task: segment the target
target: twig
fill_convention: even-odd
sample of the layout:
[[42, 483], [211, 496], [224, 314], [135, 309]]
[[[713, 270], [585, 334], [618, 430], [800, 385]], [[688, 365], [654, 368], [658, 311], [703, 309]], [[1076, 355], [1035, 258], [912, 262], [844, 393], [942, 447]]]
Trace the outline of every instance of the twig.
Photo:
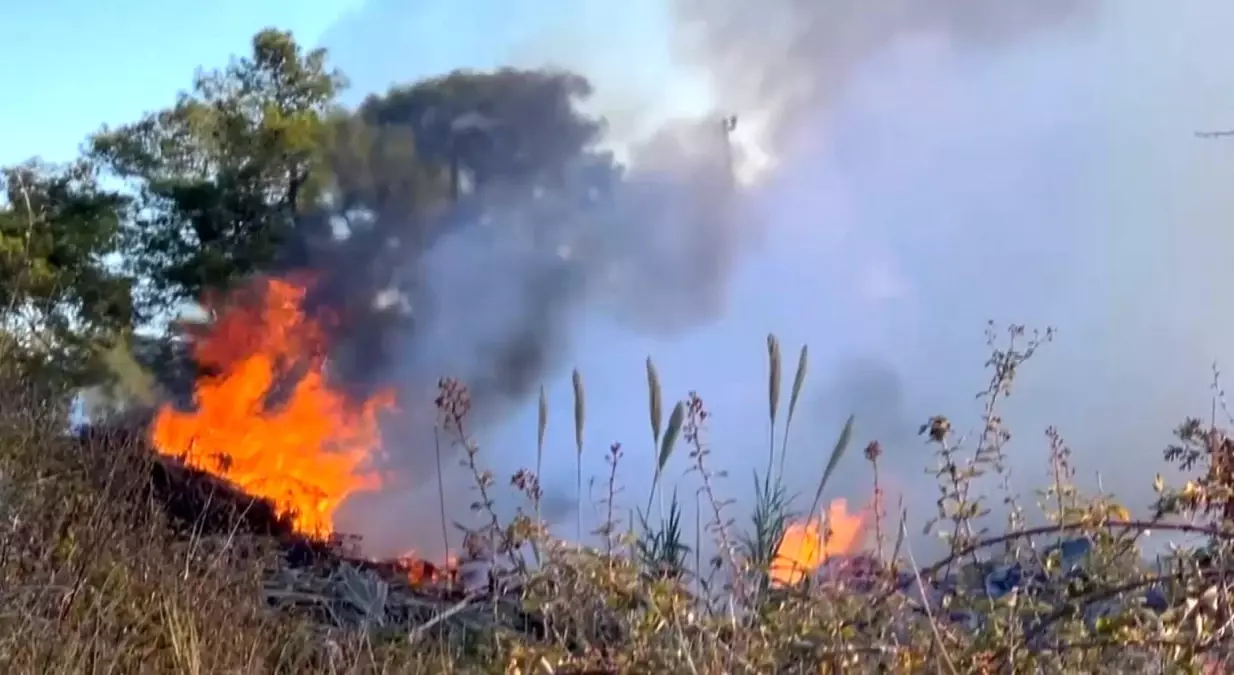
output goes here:
[[470, 594], [450, 608], [440, 613], [422, 625], [412, 629], [409, 633], [408, 638], [410, 642], [415, 642], [422, 636], [424, 632], [436, 625], [456, 615], [468, 607], [473, 602], [484, 594], [484, 591], [477, 591]]
[[[1188, 572], [1178, 572], [1173, 574], [1157, 575], [1112, 587], [1083, 597], [1084, 602], [1070, 603], [1063, 606], [1043, 618], [1027, 631], [1022, 642], [1028, 645], [1032, 639], [1044, 633], [1049, 626], [1073, 612], [1079, 607], [1090, 606], [1095, 603], [1114, 598], [1121, 594], [1146, 588], [1162, 582], [1171, 581], [1177, 582], [1186, 579]], [[1221, 570], [1206, 570], [1199, 573], [1200, 578], [1207, 579], [1226, 575], [1229, 571]], [[1001, 660], [1011, 647], [1005, 646], [996, 653], [995, 660]]]
[[[1128, 531], [1156, 529], [1180, 532], [1190, 534], [1203, 534], [1219, 538], [1230, 539], [1234, 536], [1218, 528], [1184, 523], [1171, 523], [1136, 520], [1116, 520], [1110, 519], [1101, 524], [1085, 523], [1061, 523], [1010, 532], [999, 536], [981, 540], [971, 545], [958, 550], [940, 561], [922, 570], [922, 575], [927, 577], [933, 576], [958, 559], [970, 555], [976, 551], [1020, 538], [1029, 538], [1049, 534], [1056, 534], [1098, 527], [1111, 528], [1123, 527]], [[884, 601], [893, 594], [906, 588], [909, 583], [899, 583], [877, 601]]]
[[440, 521], [443, 538], [444, 553], [448, 559], [449, 553], [449, 541], [446, 511], [445, 495], [440, 435], [439, 424], [434, 424], [433, 428], [434, 444], [436, 456], [436, 469], [438, 485], [440, 517]]
[[901, 525], [902, 530], [901, 534], [905, 540], [905, 549], [916, 581], [928, 622], [942, 658], [951, 674], [958, 675], [958, 671], [947, 650], [930, 605], [931, 604], [925, 593], [925, 588], [920, 569], [917, 564], [912, 549], [911, 544], [908, 540], [907, 533], [903, 530], [906, 526], [902, 520]]

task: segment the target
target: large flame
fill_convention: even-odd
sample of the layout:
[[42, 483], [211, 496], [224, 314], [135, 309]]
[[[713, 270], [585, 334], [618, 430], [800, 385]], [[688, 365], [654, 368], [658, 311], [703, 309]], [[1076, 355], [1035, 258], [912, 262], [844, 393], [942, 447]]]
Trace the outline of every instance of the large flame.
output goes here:
[[786, 586], [798, 583], [808, 574], [833, 557], [853, 554], [860, 548], [865, 530], [865, 513], [848, 514], [846, 499], [835, 499], [827, 508], [825, 518], [810, 518], [808, 522], [790, 524], [780, 542], [770, 572], [772, 583], [777, 586]]
[[195, 382], [195, 410], [186, 412], [165, 405], [157, 414], [151, 439], [159, 453], [179, 458], [190, 466], [224, 478], [249, 494], [270, 499], [281, 512], [290, 515], [297, 532], [323, 538], [334, 533], [334, 515], [341, 502], [354, 493], [379, 488], [381, 481], [372, 461], [381, 444], [377, 413], [394, 405], [393, 396], [387, 392], [357, 403], [329, 386], [325, 377], [326, 336], [318, 319], [307, 316], [303, 307], [306, 284], [287, 279], [268, 279], [233, 296], [193, 345], [198, 364], [211, 372]]

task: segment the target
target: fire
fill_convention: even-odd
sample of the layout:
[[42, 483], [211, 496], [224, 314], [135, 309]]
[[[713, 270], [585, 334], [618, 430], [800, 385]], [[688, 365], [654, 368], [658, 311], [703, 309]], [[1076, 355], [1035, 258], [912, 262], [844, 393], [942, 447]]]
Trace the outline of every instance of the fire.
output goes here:
[[772, 581], [775, 586], [793, 585], [801, 581], [806, 574], [816, 569], [831, 557], [853, 554], [861, 546], [865, 528], [865, 517], [863, 513], [848, 514], [846, 499], [836, 499], [828, 506], [825, 519], [812, 518], [806, 523], [794, 523], [789, 525], [777, 549], [777, 554], [770, 571]]
[[325, 378], [326, 339], [320, 320], [307, 316], [303, 306], [307, 285], [288, 279], [268, 279], [231, 297], [216, 319], [192, 345], [198, 363], [212, 372], [199, 378], [194, 387], [195, 411], [183, 411], [164, 405], [155, 418], [151, 440], [159, 453], [180, 459], [189, 466], [219, 476], [252, 495], [267, 498], [292, 519], [296, 531], [321, 539], [334, 533], [334, 512], [349, 495], [379, 488], [382, 482], [371, 461], [381, 445], [377, 414], [395, 404], [389, 392], [358, 403], [330, 387]]
[[407, 580], [412, 586], [417, 586], [432, 582], [436, 583], [447, 582], [456, 579], [459, 573], [459, 559], [452, 554], [448, 555], [444, 567], [434, 565], [412, 551], [399, 557], [397, 561], [406, 575]]

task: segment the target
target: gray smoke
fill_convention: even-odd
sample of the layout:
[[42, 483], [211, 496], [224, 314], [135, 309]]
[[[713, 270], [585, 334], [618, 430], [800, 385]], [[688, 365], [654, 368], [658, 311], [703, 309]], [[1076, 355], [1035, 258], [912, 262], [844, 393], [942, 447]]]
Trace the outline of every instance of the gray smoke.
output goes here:
[[[438, 490], [433, 480], [441, 457], [451, 498], [446, 513], [462, 514], [473, 500], [470, 470], [453, 470], [462, 456], [455, 438], [433, 435], [435, 383], [443, 376], [456, 377], [468, 386], [473, 407], [467, 419], [470, 433], [480, 436], [498, 426], [534, 398], [539, 386], [568, 370], [580, 323], [593, 313], [613, 318], [622, 329], [669, 338], [716, 320], [725, 313], [729, 277], [740, 252], [733, 220], [739, 217], [721, 122], [711, 121], [674, 127], [634, 149], [628, 175], [608, 204], [588, 209], [586, 216], [565, 224], [557, 241], [529, 242], [522, 221], [542, 211], [519, 201], [502, 201], [491, 217], [443, 235], [424, 252], [407, 258], [406, 265], [418, 278], [417, 289], [407, 300], [413, 322], [406, 331], [387, 331], [385, 337], [396, 340], [378, 369], [379, 382], [398, 386], [404, 412], [387, 423], [387, 449], [401, 489], [387, 490], [370, 509], [352, 505], [364, 518], [354, 526], [373, 542], [424, 541], [426, 537], [410, 531], [406, 519], [366, 515], [405, 511], [409, 506], [391, 506]], [[563, 518], [578, 509], [573, 487], [547, 483], [544, 514], [551, 519]], [[512, 455], [500, 452], [498, 476], [509, 477]], [[360, 323], [352, 333], [365, 337], [384, 327]], [[603, 405], [593, 385], [588, 387], [590, 409]], [[491, 464], [490, 451], [480, 461]]]
[[[348, 335], [336, 363], [346, 371], [369, 386], [393, 383], [399, 390], [403, 412], [388, 423], [385, 436], [395, 480], [382, 494], [358, 498], [349, 504], [341, 527], [361, 535], [374, 553], [390, 554], [414, 545], [423, 554], [439, 555], [442, 539], [436, 474], [442, 471], [448, 518], [470, 522], [469, 507], [475, 500], [470, 469], [457, 466], [463, 456], [455, 440], [433, 431], [435, 384], [443, 375], [458, 378], [470, 388], [473, 406], [468, 431], [483, 441], [532, 402], [538, 389], [569, 370], [582, 325], [597, 315], [615, 320], [621, 330], [671, 338], [724, 316], [729, 279], [742, 251], [742, 206], [736, 202], [728, 128], [719, 114], [669, 123], [626, 148], [625, 175], [616, 190], [563, 222], [544, 223], [558, 211], [532, 190], [486, 193], [482, 206], [423, 249], [381, 250], [315, 263], [330, 270], [334, 304], [365, 287], [369, 256], [395, 256], [412, 291], [397, 301], [411, 321], [406, 331], [369, 319], [355, 319], [342, 329]], [[364, 87], [366, 71], [349, 63], [350, 36], [364, 34], [363, 47], [397, 48], [409, 18], [407, 4], [375, 2], [366, 6], [325, 38], [342, 67]], [[553, 452], [546, 470], [545, 516], [569, 522], [578, 505], [572, 482], [559, 481], [558, 453]], [[533, 462], [523, 439], [517, 452], [485, 443], [481, 462], [501, 479]], [[587, 377], [590, 414], [603, 414], [604, 396]], [[409, 73], [388, 75], [386, 81], [416, 79]], [[499, 505], [508, 512], [512, 507], [508, 496]]]
[[[915, 429], [931, 414], [949, 414], [963, 432], [978, 430], [976, 392], [983, 387], [981, 326], [987, 319], [1061, 328], [1060, 338], [1029, 365], [1004, 413], [1012, 429], [1013, 487], [1029, 504], [1045, 477], [1045, 426], [1055, 424], [1074, 447], [1083, 484], [1116, 493], [1131, 510], [1147, 508], [1152, 474], [1163, 469], [1159, 455], [1182, 416], [1207, 413], [1212, 361], [1229, 362], [1230, 324], [1220, 298], [1230, 279], [1212, 251], [1225, 246], [1229, 230], [1217, 224], [1233, 206], [1221, 179], [1234, 167], [1234, 149], [1193, 138], [1195, 128], [1227, 128], [1234, 85], [1215, 67], [1231, 50], [1215, 25], [1230, 19], [1232, 9], [1215, 1], [1168, 9], [1149, 2], [742, 2], [680, 2], [682, 53], [707, 68], [718, 97], [743, 112], [747, 106], [767, 121], [764, 140], [779, 161], [763, 192], [770, 227], [783, 238], [777, 262], [790, 266], [794, 249], [812, 249], [812, 264], [834, 270], [809, 276], [816, 282], [807, 293], [780, 290], [800, 301], [810, 297], [829, 319], [785, 322], [813, 333], [811, 345], [838, 344], [843, 353], [873, 354], [888, 367], [854, 379], [845, 365], [834, 372], [843, 395], [827, 395], [819, 419], [833, 431], [846, 410], [858, 411], [858, 439], [889, 438], [891, 462], [884, 464], [904, 491], [916, 529], [933, 510], [933, 482], [918, 473], [932, 462]], [[859, 412], [888, 377], [899, 383], [904, 415]], [[854, 452], [836, 481], [838, 493], [868, 484], [868, 470]]]
[[905, 42], [922, 39], [937, 40], [980, 59], [1062, 27], [1092, 28], [1100, 3], [1096, 0], [1042, 0], [1031, 2], [988, 3], [965, 0], [884, 0], [874, 4], [857, 0], [780, 0], [768, 3], [751, 0], [670, 0], [677, 20], [677, 48], [682, 58], [705, 69], [720, 99], [737, 109], [762, 111], [777, 143], [784, 144], [805, 127], [818, 126], [870, 62]]
[[[923, 471], [932, 461], [915, 428], [933, 413], [950, 415], [962, 432], [977, 429], [986, 320], [1057, 326], [1061, 336], [1027, 367], [1004, 414], [1013, 431], [1014, 489], [1029, 498], [1044, 476], [1045, 428], [1053, 423], [1073, 444], [1083, 482], [1119, 493], [1129, 508], [1142, 508], [1169, 431], [1184, 415], [1207, 411], [1211, 361], [1227, 360], [1231, 324], [1220, 304], [1230, 280], [1220, 256], [1233, 236], [1218, 224], [1234, 203], [1221, 178], [1234, 172], [1234, 147], [1193, 139], [1193, 129], [1234, 124], [1234, 88], [1221, 68], [1234, 48], [1221, 30], [1234, 10], [1215, 0], [1168, 7], [1145, 0], [1016, 2], [677, 1], [671, 5], [677, 32], [661, 43], [630, 27], [646, 21], [648, 1], [637, 11], [597, 2], [544, 19], [529, 5], [509, 5], [521, 20], [514, 43], [488, 50], [484, 59], [573, 66], [594, 79], [599, 109], [612, 114], [615, 134], [630, 142], [664, 127], [656, 152], [630, 152], [633, 167], [658, 187], [685, 181], [668, 206], [631, 199], [632, 226], [595, 241], [602, 263], [582, 294], [555, 316], [558, 337], [538, 377], [478, 434], [485, 463], [500, 477], [535, 461], [535, 382], [545, 382], [551, 407], [544, 480], [558, 503], [573, 500], [574, 458], [568, 366], [578, 365], [589, 390], [584, 473], [602, 478], [609, 443], [624, 442], [623, 504], [643, 504], [653, 463], [641, 362], [649, 353], [658, 362], [669, 401], [697, 389], [713, 412], [711, 463], [731, 473], [725, 487], [739, 521], [749, 511], [749, 473], [764, 466], [767, 448], [765, 335], [778, 333], [790, 368], [799, 344], [811, 344], [811, 374], [790, 447], [790, 488], [809, 495], [846, 414], [857, 413], [857, 438], [832, 488], [858, 505], [869, 495], [869, 472], [858, 452], [871, 439], [883, 441], [888, 479], [905, 498], [918, 531], [937, 496]], [[691, 117], [670, 101], [686, 84], [632, 66], [623, 78], [621, 53], [669, 48], [710, 85], [714, 109], [701, 111], [695, 123], [705, 134], [721, 116], [735, 112], [775, 162], [717, 218], [680, 219], [673, 213], [717, 207], [712, 180], [675, 168], [688, 156], [665, 117]], [[431, 551], [437, 540], [437, 491], [421, 490], [385, 497], [361, 518], [376, 541], [406, 540]], [[340, 65], [363, 82], [367, 63], [378, 86], [405, 77], [406, 54], [386, 54], [393, 35], [362, 58], [339, 51]], [[458, 366], [464, 379], [490, 371], [467, 338], [475, 325], [463, 313], [433, 362]], [[374, 1], [349, 19], [352, 29], [397, 32], [393, 6]], [[682, 449], [669, 466], [692, 522], [696, 483]], [[447, 513], [467, 521], [466, 471], [449, 476]], [[498, 339], [526, 313], [507, 302], [509, 323], [497, 322], [491, 335]], [[589, 492], [582, 497], [589, 527], [604, 516]], [[494, 292], [501, 284], [470, 268]], [[574, 535], [569, 516], [558, 533]]]

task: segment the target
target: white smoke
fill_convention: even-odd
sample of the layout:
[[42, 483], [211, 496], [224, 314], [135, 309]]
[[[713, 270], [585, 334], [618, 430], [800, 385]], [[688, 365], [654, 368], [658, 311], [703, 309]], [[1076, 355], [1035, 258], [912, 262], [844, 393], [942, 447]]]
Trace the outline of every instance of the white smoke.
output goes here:
[[[1234, 88], [1223, 68], [1234, 48], [1224, 33], [1234, 7], [1214, 0], [1167, 6], [1147, 0], [1025, 3], [914, 2], [683, 2], [672, 8], [648, 1], [647, 15], [673, 8], [684, 35], [632, 30], [632, 11], [586, 2], [590, 19], [544, 19], [493, 58], [574, 66], [593, 77], [603, 105], [630, 138], [645, 137], [675, 116], [737, 114], [766, 167], [743, 201], [737, 232], [705, 233], [742, 242], [717, 318], [683, 333], [651, 334], [595, 306], [577, 311], [557, 369], [545, 375], [550, 404], [546, 485], [558, 494], [573, 495], [575, 462], [568, 363], [579, 366], [588, 387], [584, 474], [603, 476], [605, 451], [614, 440], [624, 443], [623, 499], [632, 507], [645, 501], [654, 462], [647, 417], [643, 358], [655, 358], [670, 402], [696, 388], [712, 410], [712, 464], [729, 472], [725, 487], [739, 521], [750, 505], [750, 471], [764, 466], [767, 445], [765, 335], [779, 334], [790, 367], [801, 343], [811, 344], [811, 372], [791, 452], [791, 488], [810, 493], [845, 415], [858, 413], [855, 446], [833, 484], [835, 494], [860, 504], [868, 493], [868, 473], [858, 451], [868, 439], [883, 440], [888, 469], [906, 492], [917, 529], [933, 509], [934, 492], [922, 471], [932, 461], [915, 428], [931, 414], [948, 414], [962, 430], [975, 429], [986, 320], [1057, 326], [1061, 336], [1028, 367], [1006, 411], [1017, 489], [1029, 498], [1043, 477], [1046, 426], [1053, 423], [1073, 443], [1083, 480], [1118, 492], [1129, 509], [1143, 508], [1169, 432], [1184, 415], [1207, 411], [1211, 362], [1229, 360], [1230, 319], [1221, 311], [1230, 276], [1221, 258], [1234, 234], [1221, 225], [1234, 199], [1223, 183], [1234, 173], [1234, 145], [1194, 139], [1193, 130], [1234, 124]], [[535, 397], [503, 424], [482, 434], [482, 454], [498, 475], [535, 462]], [[619, 55], [639, 48], [681, 56], [673, 68], [637, 70], [624, 80]], [[692, 520], [696, 478], [683, 475], [689, 461], [680, 449], [670, 464]], [[448, 508], [462, 520], [470, 497], [455, 493]], [[436, 512], [436, 494], [424, 494], [414, 513]], [[603, 514], [583, 495], [589, 530]], [[558, 533], [573, 536], [573, 518], [564, 518]], [[384, 11], [373, 2], [372, 22]]]

